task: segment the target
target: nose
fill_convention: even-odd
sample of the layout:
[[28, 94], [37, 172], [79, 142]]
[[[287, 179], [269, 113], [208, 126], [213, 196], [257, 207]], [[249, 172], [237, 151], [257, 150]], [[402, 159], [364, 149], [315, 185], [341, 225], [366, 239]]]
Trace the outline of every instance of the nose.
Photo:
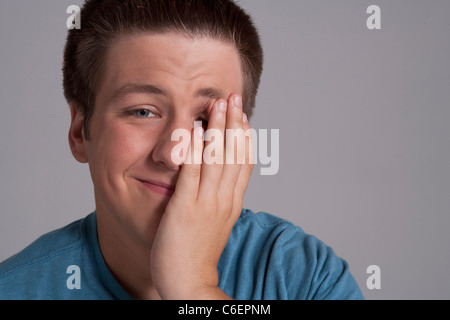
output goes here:
[[160, 134], [153, 150], [152, 155], [152, 160], [160, 166], [172, 171], [179, 170], [186, 156], [186, 152], [190, 142], [191, 132], [194, 127], [194, 121], [187, 120], [186, 119], [177, 119], [167, 124]]

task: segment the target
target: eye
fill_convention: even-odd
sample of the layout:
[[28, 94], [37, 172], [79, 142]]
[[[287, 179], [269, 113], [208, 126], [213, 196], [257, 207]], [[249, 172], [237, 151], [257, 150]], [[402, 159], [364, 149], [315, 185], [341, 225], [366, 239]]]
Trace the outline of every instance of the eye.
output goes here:
[[200, 121], [202, 122], [202, 126], [205, 132], [208, 128], [208, 122], [209, 124], [208, 120], [207, 120], [203, 118], [200, 118], [195, 121]]
[[131, 111], [132, 114], [139, 118], [152, 118], [157, 116], [151, 111], [147, 109], [139, 109]]

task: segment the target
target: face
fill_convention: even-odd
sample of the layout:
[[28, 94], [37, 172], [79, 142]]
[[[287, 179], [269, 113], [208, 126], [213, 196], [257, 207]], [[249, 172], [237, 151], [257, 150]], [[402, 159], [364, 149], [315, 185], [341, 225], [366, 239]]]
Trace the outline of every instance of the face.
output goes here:
[[176, 185], [180, 167], [172, 162], [171, 151], [180, 142], [171, 140], [172, 132], [177, 129], [193, 130], [195, 120], [207, 120], [213, 103], [219, 98], [226, 98], [233, 93], [242, 94], [242, 77], [239, 53], [233, 45], [208, 38], [193, 39], [177, 33], [151, 35], [145, 34], [124, 36], [115, 42], [108, 52], [106, 69], [98, 89], [94, 113], [90, 125], [90, 140], [84, 142], [95, 191], [95, 197], [98, 217], [118, 233], [125, 232], [150, 246], [161, 217]]

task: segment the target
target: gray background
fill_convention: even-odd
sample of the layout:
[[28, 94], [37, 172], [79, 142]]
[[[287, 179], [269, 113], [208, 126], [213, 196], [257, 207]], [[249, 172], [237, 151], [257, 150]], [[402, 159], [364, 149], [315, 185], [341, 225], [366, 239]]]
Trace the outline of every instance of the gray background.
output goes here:
[[[450, 299], [450, 257], [448, 228], [450, 224], [450, 130], [447, 123], [450, 118], [450, 1], [322, 0], [246, 0], [239, 3], [252, 14], [261, 33], [266, 55], [265, 68], [252, 126], [257, 129], [280, 129], [280, 172], [275, 176], [261, 176], [257, 165], [247, 193], [245, 205], [255, 211], [266, 211], [288, 219], [324, 241], [349, 262], [351, 270], [367, 299]], [[25, 1], [0, 0], [0, 92], [1, 102], [0, 133], [0, 260], [7, 258], [44, 233], [83, 217], [94, 210], [93, 190], [87, 165], [78, 164], [71, 155], [67, 141], [70, 116], [62, 91], [61, 61], [66, 32], [67, 7], [72, 4], [81, 5], [82, 1], [51, 0]], [[366, 289], [367, 267], [374, 264], [381, 267], [381, 290]], [[374, 4], [381, 6], [381, 30], [368, 30], [366, 8]]]

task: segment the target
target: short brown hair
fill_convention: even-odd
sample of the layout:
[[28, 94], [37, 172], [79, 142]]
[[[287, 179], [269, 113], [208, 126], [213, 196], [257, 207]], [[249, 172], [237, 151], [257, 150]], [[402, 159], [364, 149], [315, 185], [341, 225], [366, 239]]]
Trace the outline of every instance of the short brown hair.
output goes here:
[[258, 33], [250, 16], [231, 0], [86, 0], [81, 12], [81, 29], [75, 29], [69, 30], [64, 53], [63, 70], [63, 81], [64, 95], [69, 103], [74, 102], [84, 115], [84, 126], [86, 138], [89, 139], [89, 122], [93, 114], [98, 83], [104, 71], [106, 54], [112, 40], [123, 35], [138, 32], [162, 33], [169, 32], [182, 32], [191, 36], [206, 36], [235, 45], [240, 54], [244, 80], [243, 97], [244, 111], [250, 119], [252, 115], [263, 66], [263, 52]]

